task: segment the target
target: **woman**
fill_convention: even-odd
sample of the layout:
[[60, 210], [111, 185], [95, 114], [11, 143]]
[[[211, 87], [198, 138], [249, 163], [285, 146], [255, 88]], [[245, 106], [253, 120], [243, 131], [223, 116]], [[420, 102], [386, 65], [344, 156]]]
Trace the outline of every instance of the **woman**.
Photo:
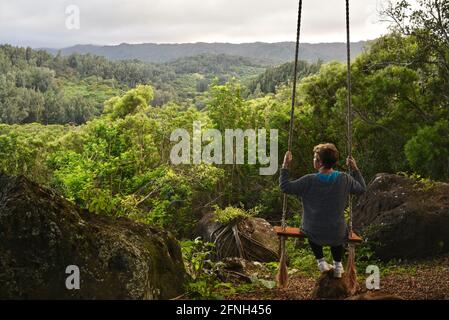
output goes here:
[[[327, 143], [315, 146], [313, 150], [314, 154], [313, 164], [318, 173], [308, 174], [294, 181], [289, 181], [289, 174], [288, 167], [292, 159], [292, 155], [289, 151], [285, 155], [279, 181], [282, 192], [296, 195], [302, 199], [303, 207], [302, 230], [307, 236], [312, 250], [317, 260], [319, 271], [324, 272], [334, 268], [334, 277], [340, 278], [344, 272], [342, 263], [343, 247], [348, 238], [348, 230], [344, 216], [344, 212], [349, 194], [360, 195], [366, 191], [366, 185], [354, 159], [350, 157], [347, 158], [346, 164], [352, 168], [351, 176], [333, 169], [339, 159], [339, 152], [334, 144]], [[323, 246], [330, 246], [334, 263], [332, 267], [325, 261], [323, 253]]]

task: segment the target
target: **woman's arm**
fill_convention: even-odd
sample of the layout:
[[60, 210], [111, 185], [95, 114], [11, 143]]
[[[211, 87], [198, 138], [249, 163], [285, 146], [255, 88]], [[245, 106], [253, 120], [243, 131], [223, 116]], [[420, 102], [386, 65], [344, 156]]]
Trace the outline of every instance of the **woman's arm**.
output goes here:
[[367, 188], [363, 177], [359, 169], [358, 169], [354, 171], [351, 171], [351, 176], [348, 176], [348, 177], [350, 181], [350, 187], [349, 191], [351, 194], [360, 195], [366, 192]]
[[366, 192], [366, 185], [363, 177], [358, 167], [356, 162], [353, 158], [348, 156], [346, 162], [347, 165], [351, 167], [351, 176], [348, 176], [349, 182], [349, 192], [352, 194], [358, 195], [362, 194]]
[[285, 168], [282, 168], [280, 174], [279, 181], [279, 185], [282, 192], [288, 194], [294, 194], [300, 196], [304, 195], [306, 191], [307, 191], [309, 186], [309, 182], [308, 175], [306, 175], [298, 179], [293, 181], [289, 181], [289, 170]]
[[279, 185], [282, 192], [288, 194], [295, 194], [301, 196], [308, 190], [309, 184], [309, 180], [306, 175], [298, 179], [293, 181], [289, 181], [289, 172], [288, 168], [290, 163], [292, 160], [292, 155], [290, 151], [287, 151], [284, 157], [284, 161], [281, 170], [279, 180]]

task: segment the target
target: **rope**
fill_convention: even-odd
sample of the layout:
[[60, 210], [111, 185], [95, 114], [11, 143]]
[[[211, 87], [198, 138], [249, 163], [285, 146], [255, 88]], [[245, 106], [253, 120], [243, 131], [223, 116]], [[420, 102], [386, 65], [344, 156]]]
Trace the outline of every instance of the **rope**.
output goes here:
[[[352, 157], [352, 90], [351, 67], [350, 28], [349, 2], [350, 0], [346, 0], [346, 24], [347, 46], [347, 153], [349, 157]], [[352, 233], [353, 227], [352, 200], [352, 197], [353, 196], [349, 195], [349, 232]], [[348, 173], [351, 174], [351, 166], [348, 166]]]
[[[289, 128], [288, 141], [288, 151], [291, 151], [292, 147], [292, 139], [294, 118], [294, 114], [296, 102], [297, 73], [298, 69], [299, 42], [300, 40], [301, 19], [302, 9], [302, 0], [299, 0], [297, 28], [296, 40], [293, 84], [292, 99]], [[277, 276], [277, 282], [279, 287], [286, 287], [288, 280], [288, 274], [286, 264], [286, 254], [285, 243], [286, 237], [281, 235], [280, 240], [280, 255], [279, 270]], [[287, 194], [283, 194], [282, 226], [285, 231], [286, 223], [287, 201]]]
[[[296, 102], [297, 75], [298, 67], [299, 46], [301, 25], [302, 4], [302, 0], [299, 0], [297, 27], [296, 43], [295, 52], [294, 73], [293, 82], [292, 101], [290, 114], [290, 118], [288, 140], [288, 151], [291, 151], [292, 147], [293, 126], [294, 122], [294, 114]], [[282, 223], [282, 227], [285, 228], [286, 226], [287, 196], [284, 193], [283, 200]]]
[[[352, 97], [351, 68], [350, 35], [350, 25], [349, 4], [349, 0], [346, 0], [346, 22], [347, 44], [347, 130], [348, 130], [347, 134], [348, 146], [347, 145], [348, 156], [352, 157]], [[355, 294], [357, 287], [357, 272], [355, 264], [355, 245], [351, 242], [348, 247], [347, 279], [351, 295]], [[353, 231], [353, 223], [352, 200], [352, 195], [349, 195], [349, 214], [348, 229], [350, 236]], [[348, 166], [348, 172], [351, 176], [351, 166]]]

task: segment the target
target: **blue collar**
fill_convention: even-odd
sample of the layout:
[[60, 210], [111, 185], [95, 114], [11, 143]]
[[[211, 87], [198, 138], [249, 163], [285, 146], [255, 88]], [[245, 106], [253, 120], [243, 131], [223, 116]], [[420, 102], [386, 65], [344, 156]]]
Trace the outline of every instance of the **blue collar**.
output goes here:
[[327, 182], [331, 182], [335, 181], [335, 180], [338, 176], [340, 172], [336, 170], [329, 174], [324, 174], [319, 172], [315, 175], [322, 181]]

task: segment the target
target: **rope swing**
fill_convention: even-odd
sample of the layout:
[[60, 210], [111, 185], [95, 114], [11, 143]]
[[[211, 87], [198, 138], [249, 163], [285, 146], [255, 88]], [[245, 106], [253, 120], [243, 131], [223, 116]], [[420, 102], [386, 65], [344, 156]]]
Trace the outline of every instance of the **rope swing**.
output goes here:
[[[288, 284], [288, 274], [286, 262], [287, 260], [285, 245], [286, 237], [304, 238], [305, 236], [300, 229], [286, 226], [287, 200], [287, 194], [283, 194], [283, 201], [281, 226], [277, 226], [274, 228], [280, 239], [280, 256], [279, 269], [276, 278], [278, 287], [283, 288]], [[346, 35], [347, 39], [346, 43], [347, 55], [347, 155], [352, 158], [352, 94], [351, 71], [350, 31], [349, 0], [346, 0]], [[349, 217], [348, 226], [349, 236], [348, 241], [349, 247], [347, 271], [348, 269], [348, 279], [352, 293], [355, 292], [357, 284], [355, 262], [355, 243], [359, 243], [363, 240], [353, 232], [352, 196], [349, 194]], [[292, 150], [292, 142], [294, 118], [294, 114], [296, 103], [297, 75], [301, 23], [302, 7], [302, 0], [299, 0], [295, 57], [293, 82], [293, 86], [288, 139], [288, 151]], [[351, 169], [348, 165], [348, 174], [351, 175]]]

